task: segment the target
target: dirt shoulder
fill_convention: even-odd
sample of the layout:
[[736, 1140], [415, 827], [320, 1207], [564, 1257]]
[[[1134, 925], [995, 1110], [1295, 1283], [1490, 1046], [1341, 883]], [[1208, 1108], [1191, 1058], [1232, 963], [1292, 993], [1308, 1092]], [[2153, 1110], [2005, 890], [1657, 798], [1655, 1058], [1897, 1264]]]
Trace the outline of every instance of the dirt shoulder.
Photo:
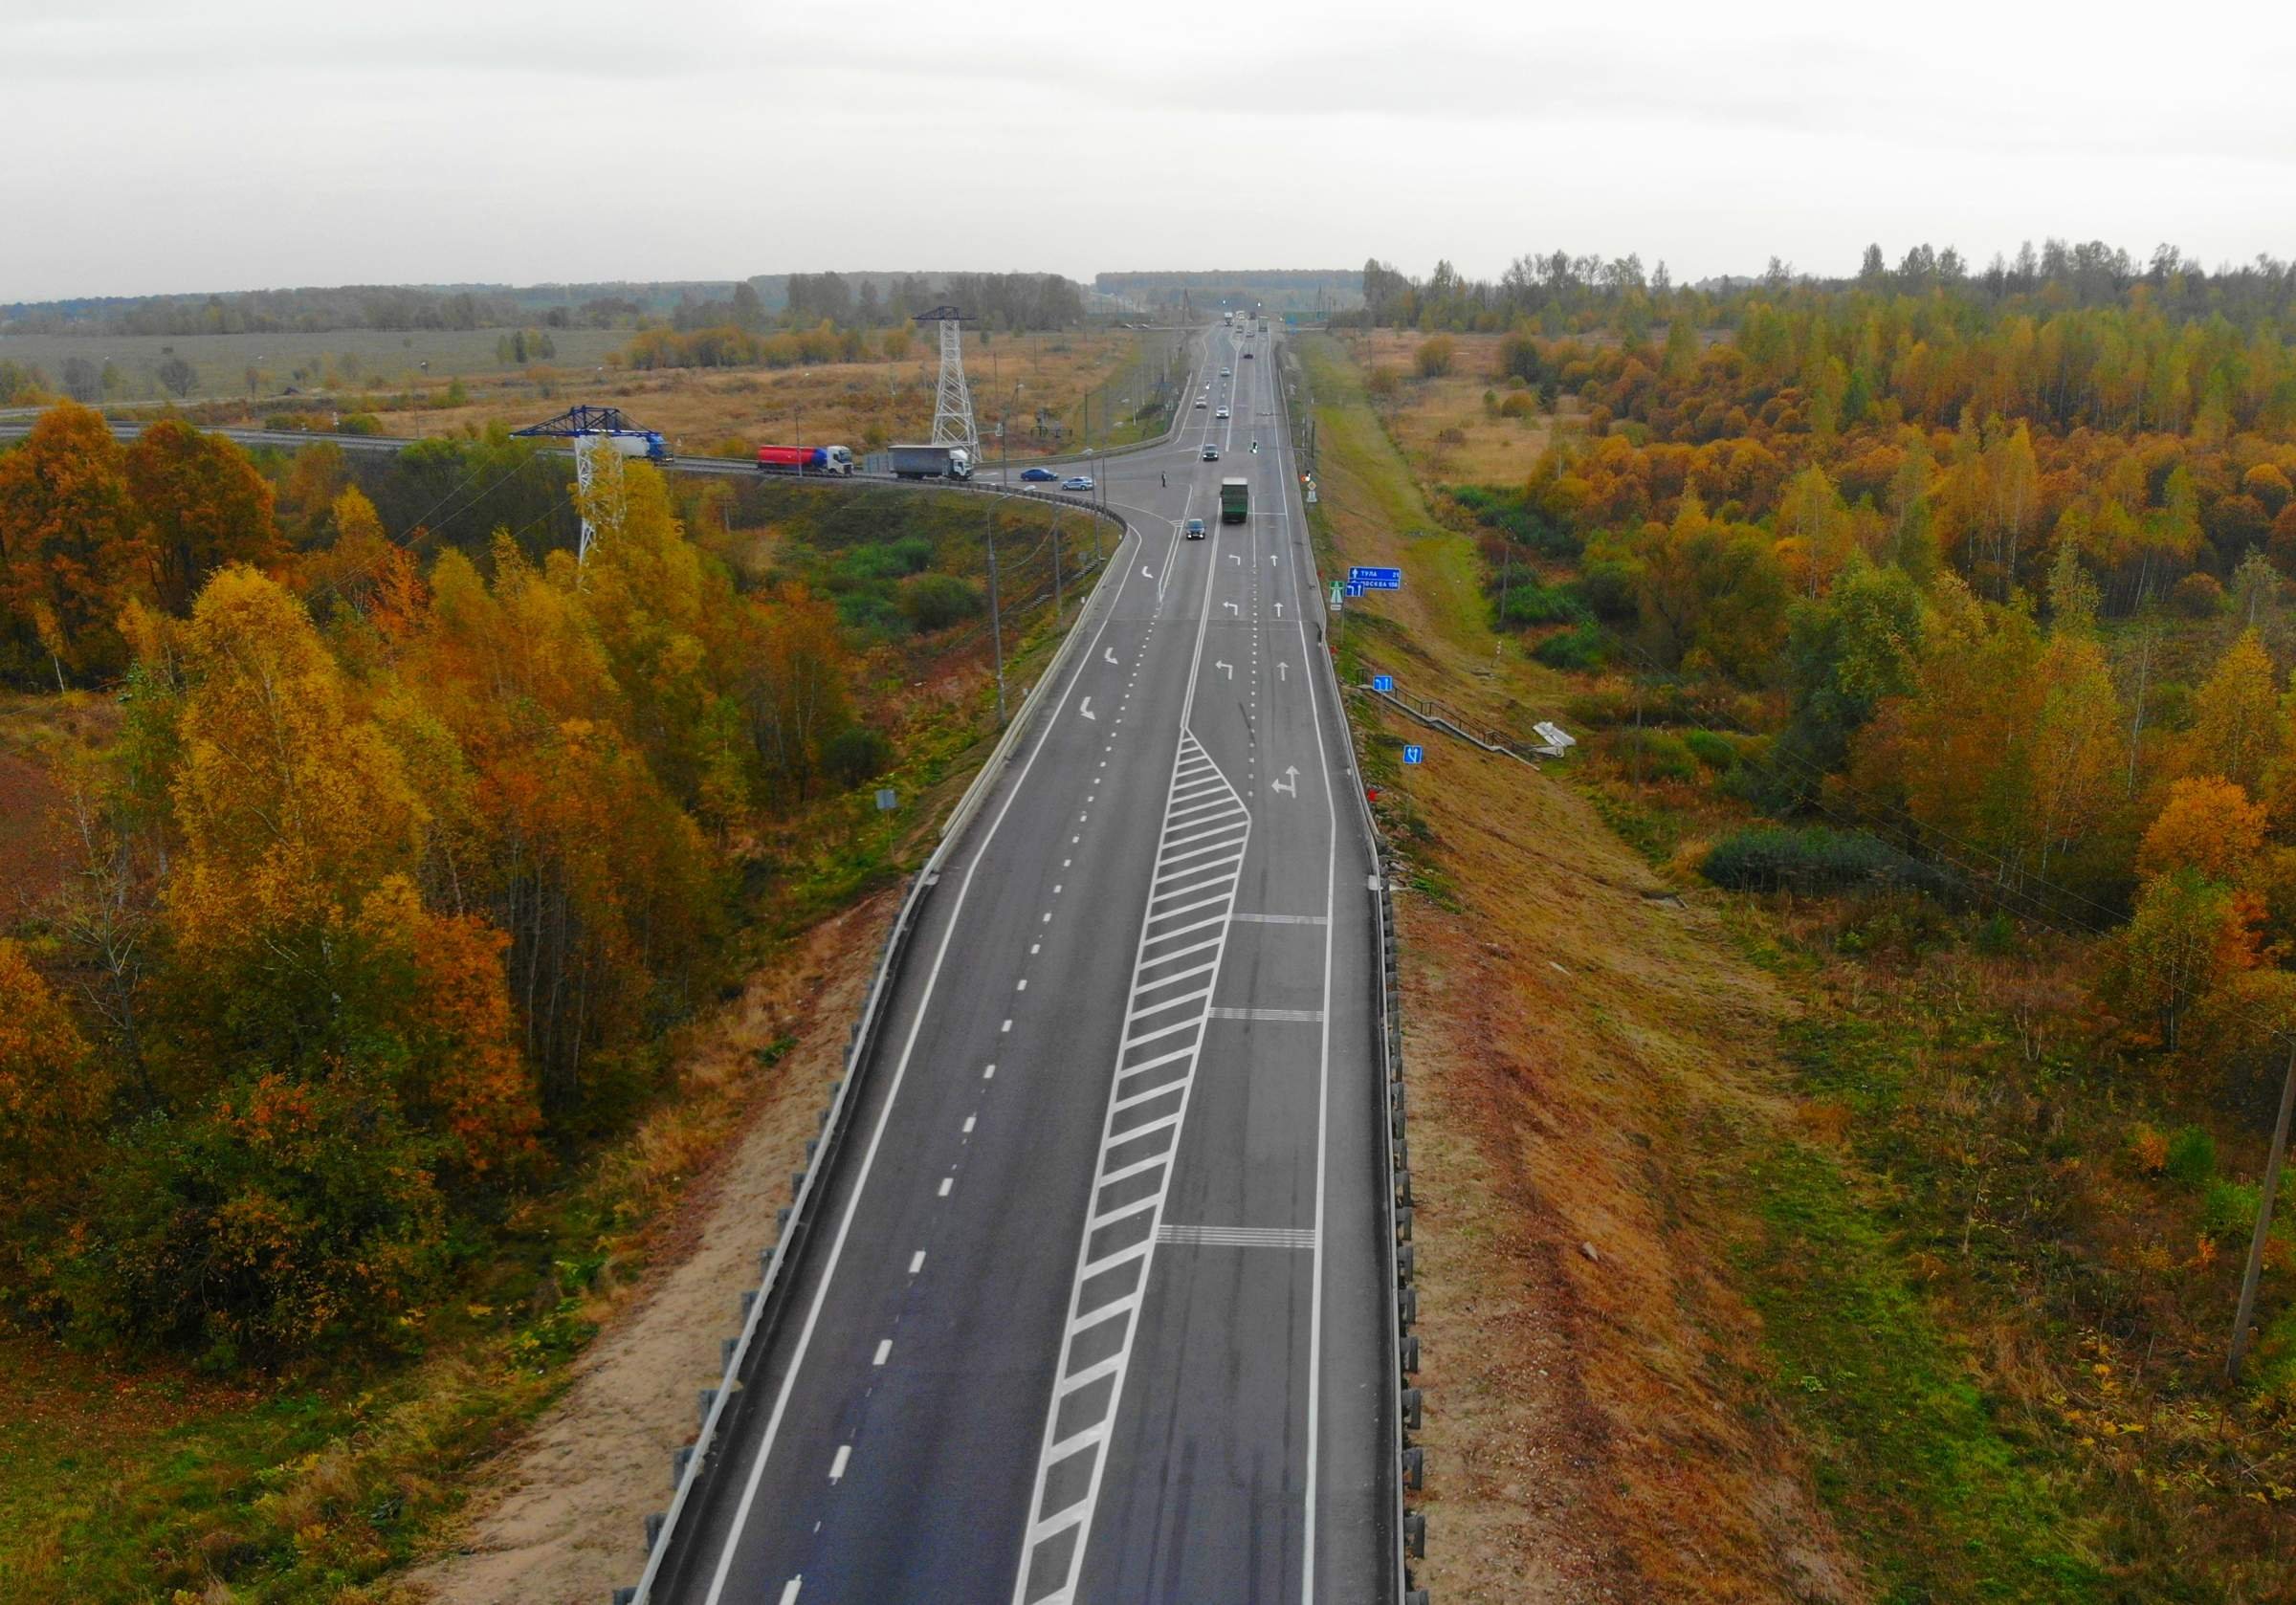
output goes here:
[[[407, 1575], [392, 1597], [408, 1605], [549, 1605], [606, 1598], [644, 1570], [644, 1518], [668, 1505], [670, 1457], [695, 1436], [697, 1390], [717, 1381], [720, 1341], [737, 1330], [739, 1295], [758, 1284], [758, 1252], [772, 1242], [775, 1217], [841, 1066], [847, 1027], [858, 1016], [879, 945], [898, 905], [894, 888], [818, 926], [750, 977], [740, 1000], [726, 1007], [684, 1060], [685, 1101], [713, 1101], [726, 1111], [720, 1140], [656, 1237], [649, 1267], [585, 1351], [563, 1396], [483, 1471], [444, 1553]], [[768, 1066], [775, 1044], [789, 1047]]]

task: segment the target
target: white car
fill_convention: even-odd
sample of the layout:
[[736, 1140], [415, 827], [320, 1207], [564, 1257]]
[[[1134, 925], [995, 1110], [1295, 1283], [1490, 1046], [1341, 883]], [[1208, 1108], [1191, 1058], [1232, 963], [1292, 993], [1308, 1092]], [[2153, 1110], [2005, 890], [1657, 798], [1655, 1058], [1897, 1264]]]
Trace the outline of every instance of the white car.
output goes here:
[[1215, 415], [1216, 419], [1225, 420], [1230, 417], [1230, 410], [1225, 407], [1222, 407], [1216, 409]]
[[1195, 401], [1194, 406], [1195, 409], [1203, 409], [1206, 407], [1208, 404], [1204, 399], [1200, 398]]
[[1220, 374], [1221, 378], [1225, 379], [1232, 376], [1232, 370], [1227, 367], [1222, 367]]

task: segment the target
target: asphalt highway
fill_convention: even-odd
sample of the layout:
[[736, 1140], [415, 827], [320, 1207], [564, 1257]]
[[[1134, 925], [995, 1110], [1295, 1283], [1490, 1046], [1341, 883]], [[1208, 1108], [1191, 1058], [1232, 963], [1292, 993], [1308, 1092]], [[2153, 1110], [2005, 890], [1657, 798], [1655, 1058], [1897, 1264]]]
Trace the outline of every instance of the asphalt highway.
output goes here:
[[[1087, 637], [925, 902], [836, 1174], [773, 1340], [759, 1345], [652, 1594], [681, 1605], [1068, 1601], [1384, 1601], [1392, 1595], [1391, 1348], [1368, 849], [1322, 645], [1323, 621], [1266, 336], [1247, 362], [1229, 333], [1213, 330], [1206, 377], [1231, 419], [1191, 410], [1170, 445], [1115, 459], [1108, 495], [1135, 525]], [[1249, 479], [1251, 517], [1220, 523], [1219, 479]], [[1206, 539], [1181, 538], [1188, 517], [1206, 519]]]

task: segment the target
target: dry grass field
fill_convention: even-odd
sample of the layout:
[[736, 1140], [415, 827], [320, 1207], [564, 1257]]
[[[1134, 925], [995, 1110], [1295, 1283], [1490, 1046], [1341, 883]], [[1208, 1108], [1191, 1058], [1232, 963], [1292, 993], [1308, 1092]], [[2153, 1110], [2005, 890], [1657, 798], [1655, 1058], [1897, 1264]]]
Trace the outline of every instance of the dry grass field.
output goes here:
[[[660, 430], [680, 452], [738, 454], [760, 444], [846, 444], [859, 453], [900, 440], [927, 438], [936, 401], [938, 350], [919, 338], [905, 358], [785, 368], [628, 370], [605, 362], [583, 368], [562, 362], [464, 381], [468, 401], [452, 408], [430, 405], [377, 412], [386, 433], [434, 434], [502, 422], [518, 428], [578, 404], [619, 407], [641, 426]], [[1093, 330], [967, 338], [964, 362], [985, 444], [1000, 421], [1006, 423], [1011, 455], [1038, 455], [1074, 450], [1083, 433], [1083, 399], [1140, 364], [1142, 337], [1131, 331]], [[1091, 439], [1107, 439], [1109, 396], [1093, 395]]]
[[[1397, 388], [1378, 402], [1381, 415], [1420, 481], [1432, 484], [1514, 485], [1525, 480], [1549, 441], [1552, 421], [1535, 410], [1535, 395], [1510, 385], [1498, 372], [1499, 334], [1448, 335], [1456, 350], [1449, 374], [1421, 379], [1416, 366], [1419, 347], [1432, 337], [1411, 330], [1351, 331], [1336, 336], [1360, 372], [1369, 377], [1385, 370], [1396, 377]], [[1484, 402], [1487, 391], [1500, 404], [1520, 393], [1533, 409], [1517, 417], [1497, 414]]]

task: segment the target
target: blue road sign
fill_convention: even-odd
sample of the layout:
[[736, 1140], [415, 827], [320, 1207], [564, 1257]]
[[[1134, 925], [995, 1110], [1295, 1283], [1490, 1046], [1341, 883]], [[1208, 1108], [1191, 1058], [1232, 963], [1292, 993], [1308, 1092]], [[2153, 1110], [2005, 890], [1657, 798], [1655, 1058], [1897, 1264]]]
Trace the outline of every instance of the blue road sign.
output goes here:
[[1361, 597], [1365, 592], [1365, 587], [1360, 583], [1350, 582], [1344, 585], [1344, 595], [1351, 599]]
[[1394, 677], [1389, 674], [1375, 674], [1373, 682], [1374, 690], [1380, 693], [1391, 693], [1394, 690]]
[[1424, 763], [1424, 747], [1419, 745], [1406, 745], [1403, 749], [1403, 762], [1407, 765], [1419, 765]]
[[1394, 567], [1351, 566], [1349, 581], [1367, 589], [1387, 590], [1401, 590], [1402, 582], [1402, 569]]

